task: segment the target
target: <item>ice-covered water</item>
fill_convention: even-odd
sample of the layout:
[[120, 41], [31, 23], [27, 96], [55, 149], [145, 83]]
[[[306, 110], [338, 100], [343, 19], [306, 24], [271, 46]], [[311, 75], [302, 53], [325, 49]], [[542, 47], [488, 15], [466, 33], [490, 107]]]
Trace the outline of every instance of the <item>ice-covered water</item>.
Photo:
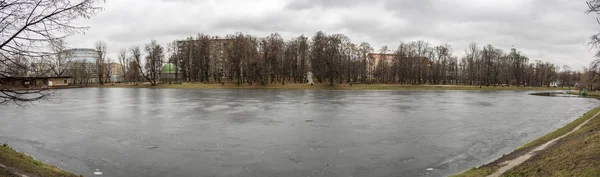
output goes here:
[[292, 176], [443, 176], [468, 169], [495, 159], [525, 143], [567, 124], [592, 108], [599, 105], [599, 101], [593, 99], [531, 96], [528, 92], [508, 91], [353, 91], [257, 90], [200, 90], [89, 88], [60, 90], [53, 99], [26, 107], [0, 106], [0, 143], [6, 143], [45, 162], [76, 173], [91, 176], [98, 170], [105, 176]]

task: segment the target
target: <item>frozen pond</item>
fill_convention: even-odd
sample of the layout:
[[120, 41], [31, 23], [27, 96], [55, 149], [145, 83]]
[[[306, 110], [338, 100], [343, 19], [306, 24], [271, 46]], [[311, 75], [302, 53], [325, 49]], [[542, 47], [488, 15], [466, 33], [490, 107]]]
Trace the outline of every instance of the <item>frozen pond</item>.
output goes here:
[[493, 160], [534, 139], [565, 125], [599, 104], [595, 99], [531, 96], [529, 92], [507, 91], [329, 91], [281, 90], [208, 90], [87, 88], [60, 90], [54, 99], [25, 107], [0, 106], [0, 141], [53, 165], [86, 176], [94, 176], [93, 172], [98, 169], [106, 176], [148, 176], [152, 177], [173, 176], [254, 176], [258, 177], [285, 176], [291, 177], [322, 176], [447, 176]]

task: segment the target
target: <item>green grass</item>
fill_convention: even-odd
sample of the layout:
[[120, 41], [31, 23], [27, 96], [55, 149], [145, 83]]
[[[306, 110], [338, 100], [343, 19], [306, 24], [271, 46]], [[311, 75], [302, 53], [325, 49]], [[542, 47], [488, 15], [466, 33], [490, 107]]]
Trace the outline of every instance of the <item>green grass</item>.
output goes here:
[[171, 85], [165, 84], [160, 84], [156, 86], [152, 86], [148, 84], [140, 84], [136, 85], [130, 84], [115, 84], [95, 85], [91, 85], [91, 87], [106, 87], [129, 88], [166, 88], [189, 89], [274, 89], [319, 90], [412, 90], [416, 91], [421, 90], [563, 90], [566, 88], [538, 87], [517, 87], [511, 86], [507, 87], [495, 86], [484, 86], [480, 88], [479, 86], [455, 85], [412, 85], [390, 84], [360, 84], [351, 86], [348, 84], [337, 84], [333, 86], [330, 86], [326, 84], [317, 84], [312, 86], [307, 84], [296, 84], [292, 83], [283, 85], [279, 83], [264, 85], [252, 85], [244, 84], [240, 85], [230, 84], [210, 84], [188, 83], [176, 84]]
[[[588, 91], [588, 93], [587, 97], [592, 98], [600, 98], [600, 92], [598, 91]], [[579, 95], [579, 90], [574, 90], [574, 91], [569, 94], [575, 95]]]
[[[53, 166], [48, 165], [36, 160], [29, 156], [23, 153], [18, 152], [11, 148], [5, 145], [0, 145], [0, 164], [6, 165], [9, 169], [31, 176], [56, 177], [76, 177], [80, 176], [64, 171]], [[9, 171], [5, 170], [7, 169], [0, 168], [0, 176], [11, 176]]]
[[465, 172], [458, 174], [452, 175], [449, 177], [484, 177], [491, 174], [495, 172], [496, 168], [487, 167], [485, 166], [481, 166], [483, 167], [473, 168]]
[[[491, 163], [475, 168], [473, 168], [462, 173], [453, 175], [450, 177], [478, 177], [490, 175], [500, 168], [499, 164], [502, 162], [513, 159], [524, 153], [528, 152], [532, 149], [553, 139], [561, 136], [569, 132], [595, 114], [600, 111], [600, 106], [589, 111], [579, 118], [565, 126], [559, 129], [520, 147], [511, 153]], [[502, 176], [584, 176], [589, 173], [593, 175], [598, 176], [595, 170], [600, 170], [600, 163], [597, 159], [600, 159], [600, 134], [599, 132], [596, 141], [598, 143], [598, 147], [597, 151], [593, 153], [597, 153], [596, 159], [599, 162], [594, 164], [596, 168], [587, 170], [581, 173], [567, 173], [563, 171], [551, 174], [545, 173], [541, 175], [537, 173], [540, 169], [544, 169], [547, 171], [552, 171], [557, 167], [545, 164], [544, 160], [538, 164], [531, 164], [529, 167], [519, 171], [515, 171], [515, 169], [523, 168], [531, 159], [525, 163], [506, 173]], [[600, 130], [600, 118], [595, 118], [579, 130], [568, 136], [564, 140], [587, 131], [588, 131], [590, 126]], [[555, 162], [561, 163], [562, 156], [569, 156], [572, 152], [570, 151], [577, 151], [577, 149], [571, 149], [554, 153], [548, 158], [559, 157], [561, 158], [554, 158]], [[553, 151], [556, 147], [554, 146], [546, 151]], [[581, 152], [579, 153], [589, 154], [593, 152]], [[558, 173], [565, 173], [567, 175], [562, 175]], [[545, 156], [546, 152], [543, 153]]]
[[[599, 98], [600, 98], [600, 91], [589, 91], [588, 93], [588, 97]], [[578, 92], [574, 93], [577, 94], [578, 94]]]

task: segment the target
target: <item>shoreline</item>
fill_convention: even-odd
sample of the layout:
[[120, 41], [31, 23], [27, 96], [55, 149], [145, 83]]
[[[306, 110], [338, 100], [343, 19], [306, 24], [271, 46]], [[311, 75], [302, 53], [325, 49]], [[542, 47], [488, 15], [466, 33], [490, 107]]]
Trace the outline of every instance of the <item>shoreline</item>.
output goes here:
[[19, 177], [27, 176], [62, 177], [77, 177], [82, 175], [77, 175], [59, 168], [55, 166], [50, 165], [40, 161], [22, 152], [19, 152], [5, 144], [1, 144], [0, 147], [0, 176]]
[[[543, 171], [549, 173], [556, 169], [543, 165], [538, 165], [547, 162], [539, 157], [546, 155], [550, 151], [556, 151], [557, 148], [562, 148], [561, 145], [574, 135], [589, 131], [586, 129], [582, 131], [582, 127], [588, 128], [596, 123], [600, 126], [600, 118], [597, 117], [600, 115], [600, 106], [586, 112], [583, 116], [576, 119], [570, 123], [552, 132], [547, 134], [521, 146], [510, 153], [503, 156], [493, 161], [450, 176], [451, 177], [472, 177], [491, 176], [495, 177], [500, 176], [508, 176], [518, 174], [518, 176], [548, 176], [535, 174], [542, 170], [550, 170], [548, 171]], [[527, 164], [537, 160], [538, 166]], [[569, 155], [571, 153], [567, 152], [559, 152], [559, 154]], [[530, 171], [531, 168], [537, 169], [534, 172]], [[566, 176], [581, 176], [576, 174]], [[598, 128], [591, 127], [595, 130], [600, 129]]]
[[211, 84], [193, 83], [171, 84], [173, 85], [165, 84], [160, 84], [152, 87], [150, 84], [138, 84], [138, 85], [122, 83], [110, 83], [103, 85], [98, 84], [83, 86], [79, 88], [141, 88], [164, 89], [247, 89], [270, 90], [391, 90], [414, 91], [445, 90], [452, 90], [497, 91], [507, 90], [512, 91], [532, 91], [569, 90], [569, 88], [553, 87], [527, 87], [505, 86], [486, 86], [456, 85], [414, 85], [392, 84], [358, 84], [354, 85], [344, 84], [337, 84], [333, 86], [329, 86], [328, 84], [317, 84], [313, 85], [292, 83], [283, 85], [276, 83], [277, 84], [261, 85], [252, 85], [244, 84], [240, 85], [230, 84]]

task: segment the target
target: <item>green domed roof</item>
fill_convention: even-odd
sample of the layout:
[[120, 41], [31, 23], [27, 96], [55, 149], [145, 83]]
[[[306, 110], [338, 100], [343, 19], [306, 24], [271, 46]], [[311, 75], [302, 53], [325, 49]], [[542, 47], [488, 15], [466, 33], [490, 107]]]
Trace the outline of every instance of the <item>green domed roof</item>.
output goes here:
[[162, 73], [175, 73], [177, 72], [177, 68], [176, 65], [175, 65], [171, 63], [166, 63], [168, 64], [163, 65], [162, 69]]

